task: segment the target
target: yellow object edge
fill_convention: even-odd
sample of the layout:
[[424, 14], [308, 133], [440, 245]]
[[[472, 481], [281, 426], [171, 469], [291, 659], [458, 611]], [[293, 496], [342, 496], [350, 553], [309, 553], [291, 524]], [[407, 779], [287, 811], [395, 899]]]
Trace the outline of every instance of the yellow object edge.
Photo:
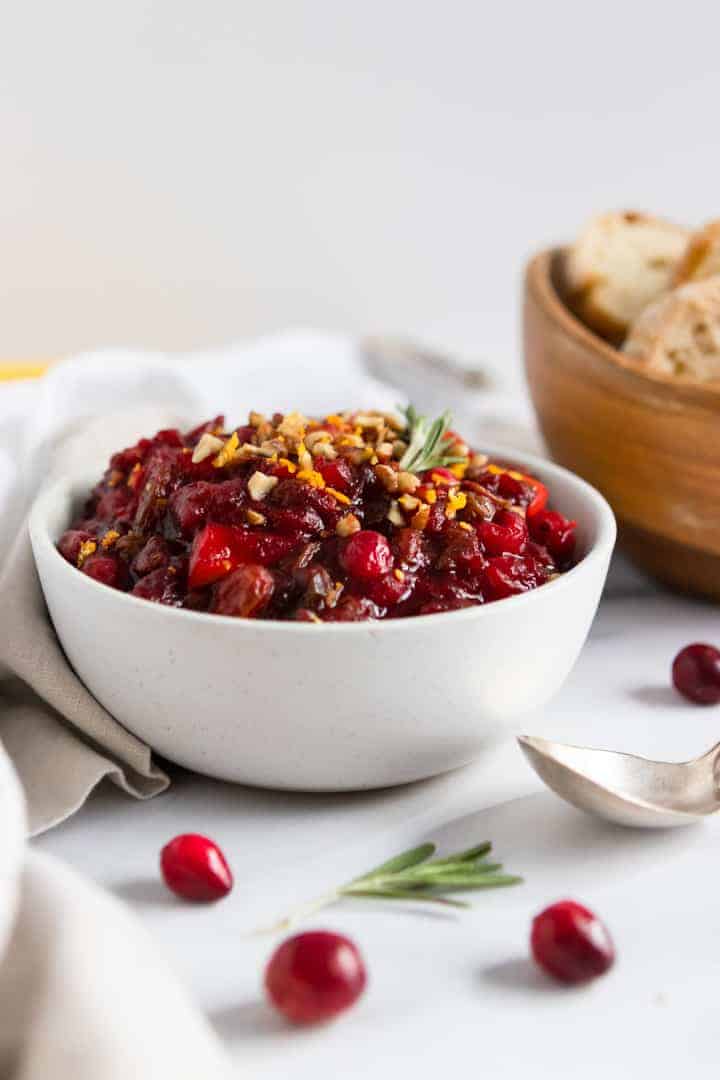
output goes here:
[[6, 381], [26, 379], [32, 379], [40, 377], [46, 373], [49, 367], [49, 363], [33, 362], [24, 362], [0, 361], [0, 381]]

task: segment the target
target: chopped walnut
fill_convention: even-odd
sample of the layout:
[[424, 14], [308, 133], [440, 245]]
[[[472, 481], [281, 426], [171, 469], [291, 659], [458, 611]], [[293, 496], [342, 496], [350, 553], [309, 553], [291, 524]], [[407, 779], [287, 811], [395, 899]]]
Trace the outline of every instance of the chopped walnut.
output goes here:
[[421, 501], [415, 496], [408, 494], [403, 494], [398, 500], [399, 503], [406, 512], [414, 512], [421, 505]]
[[343, 538], [348, 537], [361, 530], [361, 524], [358, 518], [352, 513], [347, 513], [337, 523], [335, 531], [337, 535]]
[[391, 523], [402, 528], [406, 524], [405, 519], [397, 501], [396, 500], [392, 500], [386, 516]]
[[217, 455], [222, 449], [224, 444], [222, 440], [207, 432], [202, 434], [192, 454], [192, 463], [197, 464], [205, 460], [209, 457]]
[[409, 472], [402, 470], [397, 474], [398, 488], [402, 493], [413, 494], [420, 485], [420, 481], [418, 477]]
[[247, 509], [245, 517], [249, 524], [254, 525], [264, 525], [267, 519], [263, 514], [251, 509]]
[[375, 466], [375, 474], [378, 479], [387, 492], [393, 493], [398, 490], [398, 473], [391, 466], [384, 464], [379, 464]]
[[285, 415], [277, 427], [277, 432], [282, 435], [298, 441], [303, 438], [308, 421], [304, 415], [298, 412], [292, 412]]
[[249, 494], [254, 501], [262, 501], [278, 483], [278, 478], [273, 476], [269, 476], [256, 470], [250, 478], [247, 485]]
[[328, 442], [323, 442], [321, 443], [315, 444], [313, 452], [316, 457], [319, 457], [325, 460], [335, 460], [338, 456], [338, 454], [334, 447]]

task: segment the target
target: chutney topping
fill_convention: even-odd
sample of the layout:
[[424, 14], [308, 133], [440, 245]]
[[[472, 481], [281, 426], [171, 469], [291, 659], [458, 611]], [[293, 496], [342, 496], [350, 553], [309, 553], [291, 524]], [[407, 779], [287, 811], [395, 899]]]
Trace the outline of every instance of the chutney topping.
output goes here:
[[576, 524], [548, 506], [548, 491], [541, 482], [524, 471], [471, 450], [443, 417], [432, 423], [408, 409], [404, 417], [378, 412], [343, 412], [312, 420], [297, 412], [266, 417], [251, 411], [247, 424], [227, 431], [222, 415], [186, 433], [170, 428], [113, 455], [103, 476], [90, 494], [81, 517], [61, 536], [57, 549], [79, 571], [106, 585], [161, 604], [232, 616], [319, 622], [392, 618], [448, 611], [494, 601], [539, 587], [573, 566]]

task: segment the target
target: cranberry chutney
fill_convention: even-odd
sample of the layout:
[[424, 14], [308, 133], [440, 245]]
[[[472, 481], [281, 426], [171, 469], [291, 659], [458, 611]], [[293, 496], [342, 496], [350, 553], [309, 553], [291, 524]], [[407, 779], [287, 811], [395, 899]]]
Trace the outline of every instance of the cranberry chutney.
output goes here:
[[157, 603], [230, 616], [317, 622], [345, 622], [443, 612], [495, 601], [542, 586], [574, 565], [575, 523], [548, 507], [548, 489], [532, 476], [474, 451], [450, 428], [448, 413], [431, 422], [409, 407], [403, 417], [382, 413], [345, 412], [311, 420], [297, 412], [267, 417], [252, 412], [246, 425], [227, 432], [222, 415], [188, 433], [167, 429], [116, 454], [86, 502], [83, 515], [59, 538], [58, 549], [66, 560], [96, 581]]

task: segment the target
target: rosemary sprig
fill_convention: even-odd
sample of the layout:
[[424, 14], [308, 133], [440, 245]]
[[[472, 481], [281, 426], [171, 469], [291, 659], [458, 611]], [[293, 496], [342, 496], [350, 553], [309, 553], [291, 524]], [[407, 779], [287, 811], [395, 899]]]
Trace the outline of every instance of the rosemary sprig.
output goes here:
[[507, 886], [520, 883], [522, 878], [502, 872], [502, 864], [489, 862], [484, 858], [491, 852], [491, 843], [485, 842], [445, 857], [433, 859], [436, 849], [434, 843], [426, 843], [402, 853], [293, 912], [274, 926], [269, 928], [270, 932], [286, 930], [305, 917], [345, 897], [391, 900], [417, 901], [467, 909], [469, 904], [446, 894], [451, 893]]
[[399, 409], [407, 420], [406, 435], [408, 447], [399, 463], [400, 469], [414, 473], [419, 473], [435, 468], [443, 467], [463, 461], [462, 457], [449, 453], [449, 446], [444, 437], [450, 427], [452, 419], [451, 413], [447, 410], [434, 420], [418, 414], [413, 405], [408, 405], [406, 409]]

